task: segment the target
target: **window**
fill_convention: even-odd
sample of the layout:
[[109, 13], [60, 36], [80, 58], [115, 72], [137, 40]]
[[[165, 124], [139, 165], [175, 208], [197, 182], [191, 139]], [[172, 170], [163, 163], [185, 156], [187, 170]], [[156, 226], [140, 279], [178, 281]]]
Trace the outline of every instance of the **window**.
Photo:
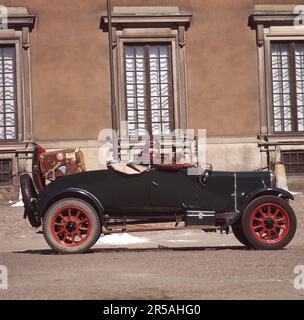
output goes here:
[[16, 103], [16, 93], [15, 87], [16, 83], [15, 66], [15, 48], [12, 46], [0, 46], [0, 141], [13, 141], [17, 139], [17, 124], [16, 120], [17, 116]]
[[36, 17], [28, 12], [27, 8], [23, 7], [7, 7], [7, 29], [0, 29], [0, 144], [5, 144], [21, 142], [28, 140], [32, 140], [31, 90], [30, 81], [30, 39], [29, 34], [35, 24]]
[[150, 135], [169, 134], [174, 128], [173, 101], [172, 69], [171, 52], [171, 44], [151, 44], [141, 45], [127, 44], [125, 47], [125, 64], [126, 82], [127, 118], [130, 137], [136, 134], [143, 135], [147, 130]]
[[[127, 6], [125, 7], [114, 7], [112, 15], [112, 50], [114, 77], [112, 85], [114, 100], [112, 104], [113, 129], [133, 136], [138, 133], [140, 135], [147, 131], [150, 135], [167, 134], [176, 129], [187, 129], [187, 111], [188, 107], [186, 69], [186, 32], [190, 26], [192, 14], [187, 12], [181, 12], [178, 7], [170, 6], [141, 7]], [[108, 33], [108, 17], [104, 14], [101, 25], [104, 31]], [[125, 130], [125, 121], [128, 125], [128, 131]]]
[[1, 159], [0, 162], [0, 185], [11, 185], [12, 183], [12, 160], [10, 159]]
[[300, 175], [304, 174], [304, 152], [303, 150], [301, 151], [283, 151], [281, 154], [282, 161], [285, 166], [287, 176], [288, 175]]
[[273, 108], [274, 130], [276, 132], [304, 132], [304, 60], [304, 43], [298, 42], [289, 42], [275, 43], [275, 42], [271, 44], [272, 64], [273, 99]]
[[[266, 149], [269, 166], [275, 165], [279, 160], [285, 164], [287, 175], [304, 175], [304, 150], [287, 150], [293, 149], [295, 145], [300, 145], [299, 149], [303, 149], [304, 141], [304, 33], [303, 28], [296, 27], [295, 23], [297, 19], [302, 17], [302, 8], [296, 5], [256, 5], [249, 18], [249, 26], [256, 31], [257, 58], [258, 64], [259, 97], [260, 115], [260, 135], [269, 145]], [[280, 148], [280, 160], [277, 153]], [[270, 148], [270, 145], [276, 146], [275, 148]], [[266, 145], [261, 144], [262, 148]]]
[[260, 115], [261, 127], [260, 134], [268, 136], [279, 135], [281, 139], [287, 138], [291, 134], [301, 136], [304, 132], [304, 103], [303, 99], [304, 89], [304, 34], [303, 29], [294, 27], [295, 20], [298, 16], [296, 7], [291, 5], [256, 5], [249, 19], [249, 24], [251, 28], [256, 30], [257, 53], [258, 63], [259, 95]]

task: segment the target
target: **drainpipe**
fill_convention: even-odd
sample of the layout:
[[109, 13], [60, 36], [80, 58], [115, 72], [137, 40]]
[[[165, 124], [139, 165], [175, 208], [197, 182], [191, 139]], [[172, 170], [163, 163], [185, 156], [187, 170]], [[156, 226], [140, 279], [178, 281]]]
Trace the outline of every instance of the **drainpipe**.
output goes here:
[[111, 94], [111, 99], [112, 121], [112, 128], [117, 134], [117, 135], [114, 134], [112, 138], [113, 148], [113, 156], [114, 160], [118, 160], [119, 159], [118, 150], [118, 140], [117, 142], [118, 137], [117, 137], [118, 133], [117, 114], [116, 104], [115, 89], [114, 63], [113, 58], [113, 41], [112, 20], [112, 4], [111, 0], [107, 0], [107, 4], [108, 24], [108, 30], [109, 52], [110, 72]]
[[111, 99], [112, 119], [112, 129], [116, 131], [117, 131], [117, 125], [116, 121], [117, 117], [116, 110], [115, 86], [114, 79], [114, 73], [113, 52], [113, 45], [112, 24], [112, 5], [111, 0], [107, 0], [107, 4], [108, 24], [108, 31], [109, 51], [110, 71], [111, 92]]

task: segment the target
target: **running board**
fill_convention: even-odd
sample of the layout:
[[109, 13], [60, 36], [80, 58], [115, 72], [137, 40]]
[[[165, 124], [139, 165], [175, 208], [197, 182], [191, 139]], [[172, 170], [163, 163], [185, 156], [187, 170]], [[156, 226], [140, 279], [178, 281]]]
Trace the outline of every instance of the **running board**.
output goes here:
[[105, 229], [105, 234], [120, 233], [128, 232], [130, 233], [143, 232], [147, 231], [152, 232], [167, 231], [171, 231], [190, 230], [197, 230], [209, 232], [215, 232], [220, 229], [220, 226], [213, 226], [207, 225], [209, 226], [178, 226], [174, 227], [158, 226], [124, 226], [112, 228]]

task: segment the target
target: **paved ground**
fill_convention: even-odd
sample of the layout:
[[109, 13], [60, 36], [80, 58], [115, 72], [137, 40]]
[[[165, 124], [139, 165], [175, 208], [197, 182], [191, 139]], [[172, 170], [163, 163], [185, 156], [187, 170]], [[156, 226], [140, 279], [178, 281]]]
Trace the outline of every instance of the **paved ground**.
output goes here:
[[247, 250], [236, 241], [233, 235], [207, 234], [195, 231], [149, 233], [135, 234], [136, 237], [143, 238], [149, 242], [124, 246], [96, 245], [88, 254], [72, 256], [55, 255], [47, 246], [42, 236], [25, 226], [20, 208], [0, 207], [0, 264], [8, 267], [8, 290], [0, 290], [0, 299], [304, 299], [304, 290], [294, 290], [293, 282], [295, 277], [294, 268], [298, 265], [304, 265], [304, 195], [298, 195], [293, 205], [298, 217], [299, 226], [296, 237], [286, 250], [266, 252]]

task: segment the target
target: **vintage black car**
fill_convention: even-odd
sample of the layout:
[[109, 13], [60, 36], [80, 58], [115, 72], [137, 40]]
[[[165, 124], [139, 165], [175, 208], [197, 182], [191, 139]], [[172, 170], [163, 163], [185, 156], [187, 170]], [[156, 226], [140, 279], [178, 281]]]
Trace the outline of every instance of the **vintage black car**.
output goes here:
[[268, 171], [244, 172], [214, 172], [210, 166], [200, 171], [200, 175], [188, 175], [186, 165], [161, 165], [148, 167], [137, 174], [125, 174], [111, 166], [106, 170], [82, 172], [57, 178], [46, 184], [39, 159], [44, 150], [40, 145], [34, 146], [32, 178], [29, 174], [22, 174], [20, 181], [25, 209], [24, 218], [28, 218], [32, 226], [37, 228], [41, 227], [46, 241], [57, 253], [83, 253], [94, 245], [102, 233], [173, 230], [192, 228], [210, 232], [215, 231], [228, 232], [231, 227], [236, 238], [248, 248], [274, 250], [284, 248], [294, 238], [297, 223], [295, 214], [288, 201], [293, 199], [293, 195], [285, 190], [276, 188], [276, 175]]

